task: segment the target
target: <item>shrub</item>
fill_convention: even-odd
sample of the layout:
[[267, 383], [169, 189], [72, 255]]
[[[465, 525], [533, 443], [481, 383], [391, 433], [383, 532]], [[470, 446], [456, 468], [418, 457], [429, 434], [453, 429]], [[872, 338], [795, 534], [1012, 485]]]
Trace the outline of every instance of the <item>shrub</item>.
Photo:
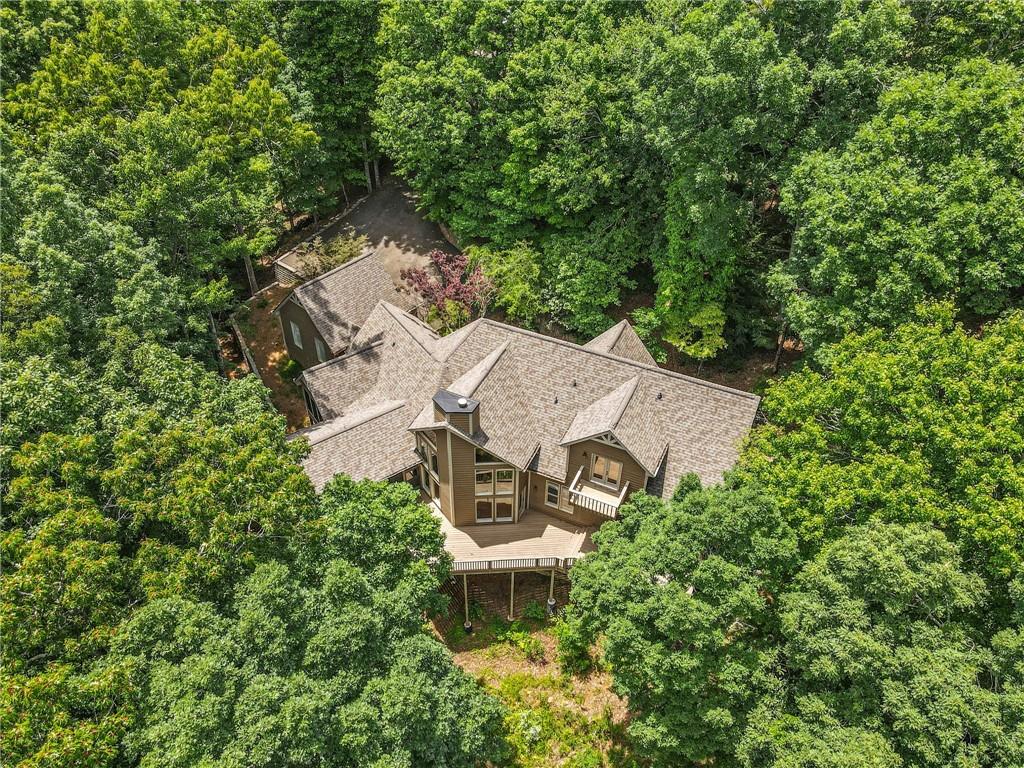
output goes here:
[[293, 381], [303, 370], [301, 365], [294, 359], [288, 358], [280, 363], [278, 366], [279, 373], [284, 380], [289, 381]]
[[553, 626], [553, 632], [558, 644], [558, 658], [559, 666], [565, 674], [580, 674], [590, 671], [594, 665], [594, 660], [590, 648], [588, 636], [582, 629], [572, 615], [570, 606], [563, 615], [556, 619]]
[[523, 618], [535, 621], [544, 621], [547, 617], [547, 613], [546, 608], [543, 604], [536, 600], [530, 600], [523, 610]]
[[360, 255], [369, 243], [365, 236], [354, 236], [347, 234], [333, 238], [326, 243], [318, 236], [298, 247], [299, 272], [305, 279], [310, 279], [333, 269]]

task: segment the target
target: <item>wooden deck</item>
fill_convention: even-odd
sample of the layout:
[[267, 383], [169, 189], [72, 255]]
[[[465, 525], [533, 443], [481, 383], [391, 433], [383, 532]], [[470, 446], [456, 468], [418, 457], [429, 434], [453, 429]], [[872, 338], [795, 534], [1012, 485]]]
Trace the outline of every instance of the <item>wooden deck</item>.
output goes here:
[[493, 523], [456, 528], [432, 505], [432, 511], [440, 520], [446, 539], [446, 548], [452, 555], [455, 562], [454, 573], [501, 572], [555, 568], [565, 570], [582, 555], [595, 549], [590, 536], [595, 528], [576, 525], [531, 509], [519, 523]]

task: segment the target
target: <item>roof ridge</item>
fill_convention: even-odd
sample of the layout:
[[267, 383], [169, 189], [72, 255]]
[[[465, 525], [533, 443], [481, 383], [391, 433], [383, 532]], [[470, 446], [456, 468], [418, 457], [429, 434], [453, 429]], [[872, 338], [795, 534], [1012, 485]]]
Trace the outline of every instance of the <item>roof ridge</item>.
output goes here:
[[372, 247], [372, 250], [355, 257], [315, 277], [309, 279], [301, 283], [293, 289], [292, 293], [295, 293], [302, 289], [322, 280], [352, 265], [378, 253], [380, 247]]
[[625, 318], [615, 325], [619, 326], [618, 327], [618, 331], [615, 335], [614, 339], [609, 346], [609, 351], [616, 345], [621, 338], [625, 330], [628, 325], [628, 321]]
[[[393, 317], [407, 334], [429, 355], [433, 357], [432, 351], [425, 346], [420, 339], [407, 328], [399, 316], [412, 320], [417, 323], [424, 329], [436, 335], [436, 332], [428, 326], [412, 316], [412, 315], [384, 299], [380, 299], [378, 303], [383, 306], [388, 313]], [[438, 337], [435, 341], [439, 340], [442, 337]]]
[[625, 384], [631, 384], [628, 393], [623, 397], [622, 401], [610, 423], [613, 430], [616, 427], [621, 419], [626, 409], [630, 403], [638, 387], [641, 375], [637, 374]]
[[[492, 350], [479, 362], [467, 371], [463, 376], [472, 372], [478, 367], [482, 366], [482, 368], [474, 378], [469, 380], [473, 383], [468, 392], [458, 393], [466, 397], [472, 397], [473, 395], [497, 364], [502, 357], [509, 346], [510, 340], [506, 339], [502, 344]], [[448, 386], [454, 386], [455, 382]]]
[[760, 400], [759, 396], [755, 394], [662, 368], [658, 366], [644, 363], [610, 353], [588, 348], [583, 345], [498, 322], [489, 318], [482, 318], [481, 322], [531, 337], [580, 350], [648, 371], [656, 373], [727, 393], [741, 396], [748, 399]]

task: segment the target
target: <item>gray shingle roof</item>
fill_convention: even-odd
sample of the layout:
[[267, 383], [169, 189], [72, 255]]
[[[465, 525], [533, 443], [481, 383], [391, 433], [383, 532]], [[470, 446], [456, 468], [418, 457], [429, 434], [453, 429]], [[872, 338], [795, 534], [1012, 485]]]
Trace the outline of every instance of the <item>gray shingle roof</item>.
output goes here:
[[[378, 359], [376, 380], [355, 396], [348, 388], [367, 381], [369, 366], [359, 360], [361, 352], [333, 360], [315, 369], [318, 406], [345, 419], [379, 403], [401, 401], [406, 405], [361, 423], [360, 428], [375, 431], [384, 446], [413, 446], [410, 430], [434, 425], [432, 397], [441, 388], [481, 401], [476, 428], [470, 439], [519, 467], [530, 466], [546, 476], [562, 480], [567, 477], [568, 442], [610, 431], [653, 476], [651, 486], [671, 494], [683, 473], [696, 472], [705, 483], [717, 482], [736, 460], [740, 443], [751, 426], [759, 401], [757, 396], [671, 372], [621, 354], [551, 338], [489, 320], [480, 320], [443, 339], [400, 309], [382, 302], [372, 311], [353, 343], [358, 350], [371, 344]], [[320, 476], [330, 468], [358, 476], [387, 477], [408, 467], [406, 453], [384, 449], [379, 459], [391, 465], [370, 468], [363, 433], [350, 428], [313, 447], [306, 464]], [[614, 350], [626, 331], [624, 327], [609, 348]], [[328, 372], [333, 365], [354, 370]]]
[[399, 291], [385, 269], [376, 250], [367, 250], [364, 254], [296, 287], [286, 299], [294, 301], [302, 307], [329, 347], [332, 355], [345, 351], [379, 301], [393, 302], [403, 308], [411, 308], [414, 300], [408, 295]]
[[624, 319], [584, 345], [585, 348], [614, 355], [650, 365], [656, 365], [656, 362], [629, 322]]
[[318, 491], [341, 470], [354, 477], [382, 480], [416, 464], [418, 460], [412, 435], [406, 428], [412, 411], [404, 401], [385, 401], [378, 404], [294, 433], [288, 437], [307, 437], [311, 446], [310, 454], [303, 462], [304, 469]]

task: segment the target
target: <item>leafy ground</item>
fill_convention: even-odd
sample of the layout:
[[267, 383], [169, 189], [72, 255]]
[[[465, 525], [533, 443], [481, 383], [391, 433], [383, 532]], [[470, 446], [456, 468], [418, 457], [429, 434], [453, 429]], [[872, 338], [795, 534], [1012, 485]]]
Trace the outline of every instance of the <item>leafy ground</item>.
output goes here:
[[[552, 766], [579, 768], [623, 767], [641, 765], [632, 757], [625, 731], [627, 716], [625, 702], [611, 691], [611, 675], [606, 671], [595, 671], [585, 676], [562, 674], [557, 663], [556, 643], [549, 621], [543, 618], [543, 606], [533, 602], [524, 612], [529, 616], [511, 622], [498, 615], [486, 615], [474, 622], [478, 628], [470, 635], [465, 634], [460, 623], [438, 622], [435, 626], [450, 649], [457, 663], [509, 708], [506, 724], [513, 755], [510, 765], [525, 768], [545, 768]], [[483, 611], [476, 605], [477, 616]]]
[[285, 416], [289, 432], [308, 425], [308, 419], [301, 393], [293, 381], [284, 377], [281, 370], [288, 358], [278, 319], [271, 312], [290, 290], [276, 283], [248, 301], [242, 304], [235, 314], [235, 321], [253, 357], [262, 381], [271, 391], [271, 398], [276, 409]]

